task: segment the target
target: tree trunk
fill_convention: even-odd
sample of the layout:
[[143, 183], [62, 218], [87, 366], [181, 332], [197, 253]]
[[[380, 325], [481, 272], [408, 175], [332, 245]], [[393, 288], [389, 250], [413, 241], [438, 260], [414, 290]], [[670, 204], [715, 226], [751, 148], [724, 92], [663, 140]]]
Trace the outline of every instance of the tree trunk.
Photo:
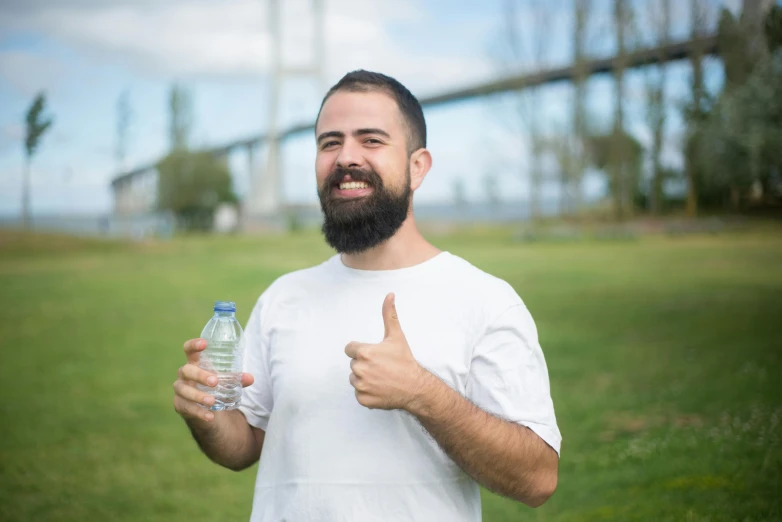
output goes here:
[[617, 219], [624, 219], [628, 213], [628, 197], [629, 185], [627, 177], [623, 135], [624, 103], [624, 90], [625, 48], [625, 0], [614, 0], [614, 15], [616, 28], [617, 46], [617, 63], [614, 74], [616, 89], [615, 109], [609, 167], [614, 185], [615, 203], [615, 212]]
[[697, 127], [700, 123], [701, 116], [702, 78], [702, 64], [699, 55], [696, 59], [694, 56], [692, 61], [693, 71], [693, 102], [695, 109], [696, 119], [696, 131], [690, 138], [691, 142], [689, 145], [685, 159], [687, 180], [687, 205], [686, 210], [688, 216], [695, 217], [698, 212], [697, 189], [697, 162], [698, 136], [698, 131]]
[[[503, 15], [505, 23], [505, 44], [506, 54], [502, 60], [504, 68], [520, 69], [525, 66], [530, 66], [535, 69], [542, 69], [546, 60], [546, 52], [550, 43], [549, 34], [546, 30], [551, 8], [545, 3], [534, 0], [523, 2], [516, 0], [505, 0], [503, 4]], [[541, 190], [545, 176], [543, 170], [543, 129], [540, 124], [540, 109], [542, 94], [540, 89], [534, 87], [517, 92], [516, 107], [520, 132], [530, 153], [528, 167], [524, 173], [524, 180], [529, 188], [528, 211], [531, 221], [536, 222], [542, 212], [541, 205]], [[527, 43], [527, 33], [522, 33], [518, 23], [518, 12], [519, 3], [528, 8], [532, 14], [533, 30]], [[525, 63], [527, 58], [531, 58], [531, 63]]]
[[660, 214], [662, 210], [662, 165], [660, 160], [661, 148], [659, 138], [655, 138], [655, 143], [653, 148], [654, 160], [654, 169], [651, 189], [650, 192], [650, 208], [651, 214], [656, 216]]
[[560, 173], [560, 188], [559, 210], [560, 216], [565, 216], [569, 214], [573, 211], [573, 194], [575, 171], [574, 165], [575, 153], [573, 145], [572, 147], [571, 137], [566, 134], [558, 138], [554, 138], [553, 149], [556, 153], [558, 166]]
[[589, 0], [574, 0], [575, 17], [574, 38], [574, 57], [575, 73], [574, 77], [573, 126], [573, 131], [575, 138], [571, 153], [573, 157], [571, 178], [569, 182], [571, 186], [572, 210], [579, 214], [582, 206], [582, 185], [585, 165], [586, 117], [585, 111], [586, 88], [586, 73], [584, 66], [586, 47], [586, 21], [590, 9]]
[[541, 203], [542, 169], [541, 139], [536, 128], [531, 129], [531, 154], [530, 185], [530, 216], [533, 222], [537, 222], [542, 215]]
[[[653, 162], [653, 170], [649, 196], [650, 211], [652, 215], [659, 215], [661, 211], [663, 195], [662, 188], [662, 163], [661, 159], [664, 134], [666, 101], [665, 90], [667, 75], [664, 61], [665, 57], [660, 54], [658, 67], [660, 72], [659, 83], [653, 87], [653, 93], [650, 97], [651, 106], [650, 108], [653, 131], [652, 158]], [[662, 16], [658, 28], [657, 43], [663, 45], [669, 44], [671, 0], [662, 0], [660, 7], [662, 11]]]
[[741, 205], [740, 190], [737, 185], [733, 184], [730, 189], [730, 197], [732, 210], [735, 212], [739, 212]]
[[661, 76], [658, 80], [658, 84], [649, 86], [650, 91], [649, 96], [649, 122], [652, 129], [652, 144], [651, 148], [652, 168], [652, 175], [649, 193], [649, 210], [652, 215], [659, 215], [662, 207], [662, 163], [661, 159], [663, 140], [663, 136], [665, 117], [664, 113], [665, 109], [665, 95], [664, 86], [665, 78], [662, 72], [663, 66], [660, 65]]
[[[695, 217], [698, 211], [697, 190], [697, 168], [698, 128], [702, 120], [703, 90], [703, 72], [702, 61], [703, 53], [700, 46], [696, 44], [690, 57], [692, 69], [692, 95], [694, 124], [695, 132], [691, 134], [691, 138], [685, 159], [685, 165], [687, 180], [687, 202], [686, 211], [688, 216]], [[692, 37], [696, 39], [703, 36], [704, 15], [700, 0], [691, 0]]]
[[24, 230], [28, 230], [31, 224], [30, 213], [30, 180], [31, 160], [30, 156], [26, 156], [23, 169], [22, 190], [22, 226]]

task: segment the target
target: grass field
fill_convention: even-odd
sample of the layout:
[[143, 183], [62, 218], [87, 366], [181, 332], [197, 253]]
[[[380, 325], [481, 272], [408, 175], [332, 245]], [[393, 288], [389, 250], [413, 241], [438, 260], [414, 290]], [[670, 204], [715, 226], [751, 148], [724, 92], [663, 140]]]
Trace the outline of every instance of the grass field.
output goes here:
[[[484, 521], [524, 520], [769, 521], [782, 519], [782, 228], [771, 226], [769, 230], [712, 236], [654, 237], [623, 241], [518, 244], [504, 231], [466, 233], [432, 238], [435, 244], [512, 283], [537, 321], [550, 372], [554, 400], [563, 439], [559, 489], [544, 507], [534, 510], [485, 493]], [[0, 392], [2, 396], [0, 439], [0, 520], [5, 521], [207, 521], [248, 520], [255, 469], [236, 474], [216, 467], [200, 454], [180, 418], [173, 412], [171, 383], [182, 360], [182, 340], [198, 335], [216, 298], [237, 300], [243, 324], [255, 299], [276, 276], [323, 260], [331, 253], [316, 233], [274, 238], [187, 238], [156, 244], [99, 243], [55, 237], [28, 237], [0, 233]]]

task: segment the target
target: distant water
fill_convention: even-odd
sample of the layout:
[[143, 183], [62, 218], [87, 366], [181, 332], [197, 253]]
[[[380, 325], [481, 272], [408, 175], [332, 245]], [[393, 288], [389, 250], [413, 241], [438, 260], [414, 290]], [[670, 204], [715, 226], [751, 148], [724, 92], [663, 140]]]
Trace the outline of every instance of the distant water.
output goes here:
[[[32, 218], [32, 229], [41, 232], [60, 232], [84, 236], [124, 237], [141, 239], [147, 237], [170, 237], [175, 229], [175, 221], [171, 216], [160, 214], [148, 214], [132, 216], [103, 215], [37, 215]], [[457, 224], [522, 222], [529, 219], [529, 204], [525, 201], [505, 201], [495, 204], [480, 202], [471, 202], [460, 205], [451, 203], [429, 203], [413, 204], [417, 221], [424, 223], [453, 223]], [[294, 217], [303, 225], [318, 225], [322, 220], [320, 208], [316, 205], [290, 207], [282, 214]], [[18, 216], [0, 216], [0, 228], [21, 228], [21, 222]], [[542, 214], [552, 216], [558, 214], [558, 202], [554, 200], [542, 201]]]
[[[123, 237], [140, 239], [146, 237], [170, 237], [174, 230], [174, 221], [170, 216], [155, 214], [121, 217], [110, 215], [69, 215], [34, 215], [31, 221], [31, 229], [38, 232], [47, 232], [64, 233], [81, 236]], [[21, 219], [17, 216], [0, 216], [0, 228], [21, 228]]]

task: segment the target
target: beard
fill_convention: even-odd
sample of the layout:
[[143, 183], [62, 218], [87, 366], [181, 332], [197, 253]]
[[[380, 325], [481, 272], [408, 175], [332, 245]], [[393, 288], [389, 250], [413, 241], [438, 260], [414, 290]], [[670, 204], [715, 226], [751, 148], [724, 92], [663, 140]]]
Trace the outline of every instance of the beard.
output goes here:
[[[339, 253], [354, 254], [363, 252], [379, 245], [387, 240], [397, 232], [407, 217], [412, 195], [409, 166], [406, 175], [406, 181], [400, 194], [385, 187], [381, 177], [372, 169], [345, 169], [338, 166], [324, 181], [318, 192], [324, 219], [322, 231], [328, 244]], [[349, 175], [353, 181], [367, 183], [373, 190], [369, 195], [351, 198], [335, 196], [334, 191], [345, 175]]]

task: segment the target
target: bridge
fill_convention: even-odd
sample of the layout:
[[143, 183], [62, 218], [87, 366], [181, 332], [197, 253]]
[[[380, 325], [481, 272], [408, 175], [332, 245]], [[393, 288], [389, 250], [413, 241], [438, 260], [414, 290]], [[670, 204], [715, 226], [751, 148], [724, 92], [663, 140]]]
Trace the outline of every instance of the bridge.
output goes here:
[[[718, 54], [717, 35], [711, 35], [674, 42], [664, 45], [634, 50], [621, 57], [611, 57], [587, 59], [577, 68], [575, 64], [509, 76], [443, 92], [418, 99], [422, 106], [428, 108], [496, 94], [563, 82], [572, 82], [579, 77], [586, 77], [603, 74], [613, 74], [620, 66], [628, 69], [686, 59], [696, 52], [702, 56]], [[157, 182], [156, 161], [121, 174], [111, 182], [115, 195], [115, 211], [120, 213], [136, 207], [150, 205], [149, 187]], [[250, 168], [255, 172], [254, 157], [254, 148], [266, 143], [270, 148], [270, 154], [279, 159], [279, 148], [282, 141], [295, 135], [314, 131], [314, 121], [293, 125], [274, 134], [261, 133], [206, 148], [215, 156], [226, 157], [233, 152], [243, 150], [247, 152]], [[251, 213], [262, 215], [273, 215], [280, 207], [276, 162], [271, 164], [252, 190], [255, 203], [251, 202]], [[139, 192], [138, 187], [146, 189]]]

